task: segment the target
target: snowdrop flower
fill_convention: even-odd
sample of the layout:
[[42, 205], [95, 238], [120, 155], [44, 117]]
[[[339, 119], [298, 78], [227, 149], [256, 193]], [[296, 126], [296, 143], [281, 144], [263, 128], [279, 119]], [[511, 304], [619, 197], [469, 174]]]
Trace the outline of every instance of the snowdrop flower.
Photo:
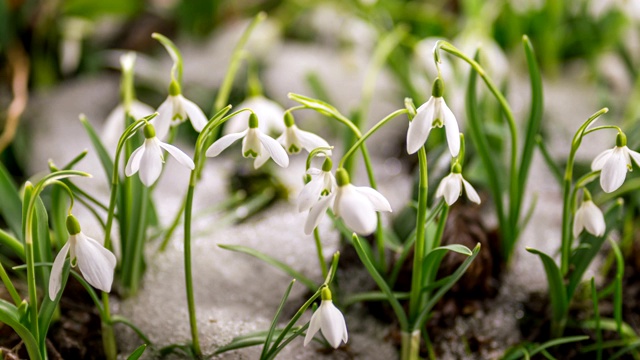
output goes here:
[[451, 155], [454, 157], [458, 155], [460, 148], [459, 129], [456, 118], [446, 104], [442, 96], [443, 92], [443, 83], [440, 78], [436, 78], [433, 85], [432, 96], [428, 101], [417, 109], [417, 114], [409, 124], [407, 136], [407, 152], [411, 154], [415, 153], [423, 146], [427, 139], [432, 128], [437, 127], [445, 127], [447, 141]]
[[175, 146], [162, 142], [156, 137], [156, 133], [153, 125], [147, 124], [144, 128], [145, 141], [141, 146], [132, 153], [125, 168], [125, 176], [131, 176], [139, 171], [140, 179], [145, 186], [149, 187], [154, 184], [160, 175], [164, 162], [163, 153], [163, 149], [175, 158], [179, 163], [192, 170], [196, 167], [191, 158]]
[[323, 197], [328, 196], [333, 193], [336, 187], [336, 182], [335, 178], [331, 172], [332, 164], [331, 159], [327, 157], [322, 165], [322, 169], [311, 168], [306, 172], [312, 178], [303, 188], [298, 197], [298, 211], [300, 212], [308, 210]]
[[62, 269], [68, 253], [70, 252], [71, 262], [72, 267], [78, 266], [86, 281], [93, 286], [105, 292], [110, 292], [113, 280], [116, 259], [115, 255], [105, 248], [97, 241], [88, 237], [82, 233], [78, 220], [73, 215], [69, 215], [66, 221], [66, 225], [70, 236], [68, 241], [62, 248], [56, 257], [53, 264], [49, 281], [49, 296], [51, 300], [55, 299], [61, 287]]
[[461, 167], [457, 162], [453, 167], [451, 173], [441, 181], [436, 191], [436, 197], [440, 197], [444, 196], [446, 204], [450, 206], [455, 203], [462, 193], [463, 186], [468, 199], [476, 204], [480, 204], [481, 200], [478, 194], [471, 184], [462, 177], [461, 172]]
[[600, 179], [600, 183], [603, 190], [608, 193], [615, 191], [622, 185], [626, 177], [627, 172], [632, 170], [632, 158], [636, 164], [640, 164], [640, 155], [638, 152], [631, 150], [626, 146], [627, 142], [626, 135], [621, 132], [617, 134], [616, 145], [613, 149], [606, 150], [599, 154], [593, 161], [590, 168], [594, 171], [601, 170]]
[[310, 234], [314, 228], [318, 226], [322, 216], [330, 206], [332, 207], [336, 217], [342, 218], [346, 226], [361, 235], [370, 235], [376, 228], [377, 222], [376, 211], [392, 211], [389, 203], [385, 197], [377, 191], [369, 187], [357, 187], [350, 184], [349, 174], [341, 168], [336, 171], [336, 180], [338, 187], [334, 194], [324, 197], [313, 206], [311, 208], [305, 224], [305, 233]]
[[[244, 101], [235, 108], [240, 109], [247, 108], [252, 110], [257, 115], [260, 120], [259, 127], [260, 131], [266, 134], [273, 133], [282, 133], [285, 129], [282, 119], [285, 111], [283, 107], [277, 103], [268, 99], [261, 95], [257, 95], [249, 98]], [[224, 133], [228, 134], [240, 132], [244, 130], [249, 119], [249, 114], [244, 112], [237, 115], [232, 119], [227, 122], [224, 129]]]
[[164, 139], [168, 132], [171, 126], [175, 126], [189, 119], [194, 129], [199, 133], [204, 127], [208, 121], [202, 110], [194, 103], [184, 97], [181, 93], [180, 85], [173, 79], [169, 88], [169, 95], [157, 110], [158, 116], [151, 122], [157, 129], [158, 138]]
[[321, 304], [311, 318], [304, 340], [305, 347], [313, 338], [316, 333], [320, 330], [325, 338], [333, 348], [338, 348], [342, 342], [347, 343], [348, 339], [348, 334], [344, 317], [338, 308], [333, 304], [331, 291], [325, 286], [321, 292]]
[[[330, 147], [327, 141], [315, 134], [305, 131], [299, 129], [295, 124], [293, 117], [290, 112], [286, 112], [284, 118], [286, 128], [283, 134], [277, 138], [278, 142], [286, 149], [289, 154], [298, 154], [303, 148], [309, 152], [320, 147]], [[326, 151], [327, 156], [331, 156], [331, 151], [330, 150]]]
[[206, 156], [211, 157], [217, 156], [224, 150], [243, 137], [242, 148], [242, 153], [245, 158], [255, 158], [254, 165], [256, 169], [260, 167], [271, 157], [280, 166], [286, 168], [290, 162], [286, 152], [276, 140], [263, 133], [259, 128], [258, 117], [253, 112], [249, 117], [249, 128], [241, 132], [229, 134], [222, 137], [212, 144], [206, 152]]
[[597, 237], [603, 236], [605, 232], [606, 226], [603, 213], [593, 202], [589, 193], [588, 190], [584, 189], [584, 195], [582, 204], [575, 213], [573, 227], [573, 233], [574, 237], [578, 237], [584, 228], [588, 232]]

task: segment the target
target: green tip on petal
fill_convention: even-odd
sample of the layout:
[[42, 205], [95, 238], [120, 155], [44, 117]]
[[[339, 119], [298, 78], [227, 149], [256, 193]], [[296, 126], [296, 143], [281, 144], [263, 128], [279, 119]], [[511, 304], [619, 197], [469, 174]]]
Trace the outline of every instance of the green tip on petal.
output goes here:
[[148, 139], [150, 139], [156, 137], [156, 132], [154, 126], [151, 124], [146, 124], [143, 130], [145, 138]]
[[249, 124], [249, 128], [258, 128], [259, 124], [258, 118], [256, 114], [252, 112], [251, 113], [248, 120]]
[[173, 80], [172, 80], [169, 87], [169, 94], [172, 96], [176, 96], [181, 94], [181, 88], [177, 81]]
[[616, 138], [616, 146], [619, 147], [623, 147], [627, 145], [627, 139], [626, 135], [622, 132], [619, 132]]
[[327, 172], [331, 171], [332, 167], [332, 162], [331, 158], [327, 157], [323, 163], [322, 167], [322, 171]]
[[457, 161], [452, 167], [451, 171], [453, 172], [451, 173], [460, 174], [461, 172], [461, 166]]
[[432, 96], [435, 97], [442, 97], [444, 92], [444, 84], [442, 80], [438, 77], [434, 81], [432, 89]]
[[286, 112], [284, 118], [284, 122], [287, 128], [288, 128], [294, 125], [295, 123], [295, 121], [293, 115], [292, 116], [291, 112]]
[[69, 234], [71, 235], [75, 235], [80, 233], [81, 232], [81, 228], [79, 222], [76, 217], [72, 215], [68, 215], [66, 221], [66, 226]]
[[348, 172], [343, 168], [339, 168], [336, 172], [336, 181], [338, 186], [344, 186], [350, 184], [350, 180]]
[[321, 291], [321, 298], [323, 301], [332, 300], [332, 294], [328, 286], [325, 286]]

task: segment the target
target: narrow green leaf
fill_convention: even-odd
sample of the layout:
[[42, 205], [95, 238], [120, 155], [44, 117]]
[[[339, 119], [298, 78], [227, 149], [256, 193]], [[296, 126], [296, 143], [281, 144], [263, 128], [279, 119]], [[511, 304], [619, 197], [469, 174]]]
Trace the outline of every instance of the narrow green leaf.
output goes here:
[[[387, 296], [384, 292], [378, 291], [372, 291], [370, 292], [366, 292], [350, 295], [344, 299], [341, 303], [345, 308], [359, 302], [387, 301]], [[394, 297], [399, 300], [404, 300], [409, 299], [409, 293], [405, 292], [400, 293], [394, 293]]]
[[276, 326], [277, 322], [288, 297], [293, 286], [295, 282], [295, 279], [293, 279], [288, 286], [283, 296], [279, 306], [275, 314], [265, 340], [264, 344], [260, 358], [263, 359], [270, 349], [269, 348]]
[[284, 263], [270, 256], [251, 248], [243, 246], [237, 245], [219, 244], [218, 246], [224, 249], [242, 253], [252, 256], [261, 260], [268, 264], [277, 268], [281, 270], [289, 275], [294, 278], [297, 279], [313, 292], [317, 289], [317, 285], [313, 281]]
[[152, 345], [152, 341], [145, 335], [143, 331], [134, 324], [128, 319], [122, 316], [118, 315], [112, 315], [111, 317], [111, 321], [113, 324], [118, 323], [124, 324], [130, 328], [137, 334], [139, 338], [147, 344], [144, 345]]
[[144, 344], [140, 346], [126, 359], [129, 360], [136, 360], [140, 358], [146, 349], [147, 345], [148, 344]]
[[[446, 251], [451, 251], [465, 255], [470, 256], [474, 253], [467, 247], [463, 245], [456, 244], [452, 244], [450, 245], [446, 245], [438, 247], [432, 250], [432, 252], [435, 251], [445, 250]], [[429, 255], [430, 254], [427, 254], [427, 259]]]
[[289, 99], [293, 100], [307, 107], [315, 110], [326, 115], [336, 117], [344, 117], [335, 107], [323, 101], [316, 99], [311, 98], [306, 96], [293, 93], [288, 94]]
[[[48, 214], [43, 202], [39, 196], [35, 201], [35, 212], [33, 226], [34, 258], [36, 262], [48, 263], [53, 261], [53, 258], [51, 250], [51, 242], [49, 230]], [[42, 288], [47, 289], [48, 285], [50, 271], [50, 267], [40, 267], [36, 269], [36, 275], [39, 279], [39, 283]]]
[[536, 142], [545, 162], [556, 180], [561, 187], [563, 180], [563, 173], [560, 167], [551, 155], [544, 142], [544, 140], [541, 135], [538, 134], [536, 137]]
[[[75, 165], [85, 158], [89, 151], [85, 149], [65, 165], [61, 168], [64, 170], [72, 170]], [[49, 160], [50, 168], [51, 168], [52, 164], [55, 168], [55, 166], [52, 161], [53, 160]]]
[[567, 294], [564, 285], [562, 276], [558, 267], [551, 257], [544, 253], [535, 249], [527, 248], [526, 250], [531, 253], [539, 256], [543, 264], [547, 277], [549, 292], [552, 308], [552, 315], [554, 320], [558, 323], [563, 323], [566, 317], [568, 306]]
[[66, 227], [66, 219], [68, 207], [68, 200], [66, 192], [60, 185], [54, 185], [51, 191], [51, 201], [50, 205], [51, 213], [51, 224], [55, 240], [55, 244], [58, 251], [65, 244], [68, 238], [68, 233]]
[[620, 350], [611, 356], [609, 360], [614, 360], [619, 358], [627, 353], [636, 349], [640, 347], [640, 340], [638, 340]]
[[0, 213], [11, 230], [19, 240], [23, 241], [21, 213], [22, 204], [18, 190], [11, 176], [1, 161], [0, 164], [0, 200]]
[[106, 176], [107, 181], [111, 181], [113, 173], [113, 160], [109, 153], [106, 149], [101, 140], [100, 137], [84, 115], [80, 115], [80, 120], [86, 131], [92, 143], [97, 154]]
[[31, 359], [34, 360], [38, 360], [42, 359], [39, 349], [38, 344], [36, 340], [27, 328], [22, 325], [20, 321], [20, 315], [18, 308], [4, 300], [0, 299], [0, 323], [3, 323], [9, 326], [16, 332], [23, 342]]
[[25, 261], [25, 252], [23, 243], [19, 240], [8, 233], [1, 229], [0, 230], [0, 244], [9, 247], [21, 260]]
[[602, 360], [602, 333], [600, 323], [600, 314], [598, 300], [598, 296], [594, 277], [592, 277], [590, 282], [591, 288], [591, 292], [594, 309], [594, 317], [596, 336], [596, 342], [598, 346], [597, 353], [597, 360]]
[[614, 302], [614, 318], [616, 322], [616, 330], [621, 334], [622, 324], [622, 310], [623, 292], [622, 294], [623, 286], [623, 281], [625, 264], [624, 263], [624, 258], [620, 249], [617, 243], [611, 238], [609, 238], [610, 243], [616, 260], [617, 268], [614, 283], [615, 281]]
[[[51, 300], [48, 293], [48, 287], [45, 288], [45, 293], [43, 297], [42, 304], [39, 311], [38, 318], [40, 333], [40, 338], [39, 340], [41, 344], [45, 344], [46, 338], [50, 324], [56, 309], [62, 296], [63, 290], [65, 289], [70, 270], [70, 260], [67, 258], [63, 267], [61, 282], [61, 289], [54, 300]], [[49, 268], [53, 265], [50, 263], [42, 267]]]

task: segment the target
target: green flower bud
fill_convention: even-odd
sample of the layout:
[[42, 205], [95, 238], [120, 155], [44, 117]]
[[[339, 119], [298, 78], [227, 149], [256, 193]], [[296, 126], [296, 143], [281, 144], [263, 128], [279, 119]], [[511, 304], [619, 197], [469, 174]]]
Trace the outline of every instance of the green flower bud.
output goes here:
[[156, 137], [156, 134], [154, 126], [150, 124], [146, 124], [143, 130], [145, 138], [148, 139], [150, 139]]
[[343, 168], [339, 168], [336, 172], [336, 181], [338, 186], [344, 186], [350, 184], [350, 180], [349, 175], [345, 169]]
[[179, 84], [174, 80], [172, 80], [169, 87], [169, 94], [172, 96], [176, 96], [181, 94], [181, 88]]
[[627, 145], [627, 139], [626, 135], [622, 132], [619, 132], [616, 138], [616, 146], [619, 147], [623, 147]]
[[326, 286], [322, 288], [321, 293], [321, 299], [324, 301], [328, 300], [332, 300], [332, 294], [328, 286]]
[[442, 80], [438, 77], [434, 81], [432, 88], [432, 96], [435, 97], [442, 97], [444, 92], [444, 84]]
[[287, 128], [288, 128], [294, 125], [295, 123], [295, 121], [293, 115], [289, 112], [285, 112], [284, 121], [285, 124]]
[[461, 173], [461, 166], [457, 161], [452, 167], [452, 173], [459, 174]]
[[76, 235], [80, 233], [81, 232], [81, 228], [79, 222], [76, 217], [72, 215], [68, 215], [66, 221], [66, 226], [69, 234], [72, 235]]
[[249, 117], [249, 128], [255, 129], [253, 128], [258, 128], [259, 124], [258, 118], [256, 114], [252, 112], [251, 113]]
[[327, 157], [323, 163], [322, 167], [322, 171], [327, 172], [331, 171], [332, 167], [332, 162], [331, 158]]

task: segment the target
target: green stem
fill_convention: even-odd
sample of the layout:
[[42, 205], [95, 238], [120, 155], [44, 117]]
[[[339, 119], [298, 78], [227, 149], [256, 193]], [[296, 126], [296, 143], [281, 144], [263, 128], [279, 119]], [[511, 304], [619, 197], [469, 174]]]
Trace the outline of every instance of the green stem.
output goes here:
[[101, 324], [103, 346], [106, 359], [113, 360], [117, 359], [117, 346], [113, 329], [113, 325], [111, 320], [111, 316], [109, 304], [109, 294], [105, 292], [102, 292], [103, 312], [103, 316]]
[[184, 253], [185, 275], [186, 288], [188, 308], [193, 350], [199, 358], [202, 354], [200, 346], [197, 326], [195, 302], [194, 298], [193, 289], [192, 264], [191, 259], [191, 223], [193, 199], [195, 188], [196, 176], [196, 172], [194, 169], [191, 174], [190, 184], [188, 190], [185, 204], [184, 219]]
[[[25, 243], [27, 266], [27, 277], [29, 297], [29, 305], [31, 320], [31, 327], [32, 333], [36, 339], [40, 339], [38, 321], [38, 300], [37, 295], [35, 265], [33, 244], [30, 240]], [[26, 239], [31, 238], [31, 230], [28, 226], [27, 231], [28, 235]], [[37, 196], [35, 193], [31, 196]]]
[[20, 306], [22, 300], [1, 263], [0, 261], [0, 277], [2, 281], [3, 282], [16, 306]]
[[314, 236], [316, 247], [318, 259], [319, 262], [321, 267], [323, 278], [326, 278], [328, 271], [326, 263], [323, 256], [323, 248], [320, 237], [319, 232], [317, 226], [314, 230]]
[[421, 331], [419, 329], [411, 332], [403, 331], [401, 334], [401, 353], [400, 360], [419, 360], [420, 340]]
[[0, 230], [0, 243], [8, 247], [21, 259], [25, 260], [25, 252], [23, 244], [20, 241], [1, 229]]
[[186, 201], [183, 201], [181, 206], [169, 228], [167, 230], [164, 236], [160, 247], [159, 248], [159, 252], [164, 252], [173, 234], [177, 228], [180, 223], [180, 220], [184, 212], [186, 205]]
[[136, 233], [134, 238], [136, 241], [134, 245], [133, 253], [130, 258], [133, 259], [131, 267], [130, 284], [130, 291], [135, 294], [137, 292], [142, 275], [142, 271], [144, 255], [143, 253], [145, 241], [146, 239], [145, 234], [147, 218], [150, 190], [146, 185], [142, 190], [140, 198], [138, 224], [136, 224]]
[[417, 317], [420, 312], [421, 305], [422, 275], [423, 267], [422, 265], [426, 249], [425, 228], [427, 211], [428, 189], [428, 168], [426, 151], [423, 145], [418, 152], [419, 162], [419, 185], [416, 227], [416, 237], [414, 249], [414, 256], [412, 272], [410, 301], [409, 306], [409, 318], [413, 320]]

